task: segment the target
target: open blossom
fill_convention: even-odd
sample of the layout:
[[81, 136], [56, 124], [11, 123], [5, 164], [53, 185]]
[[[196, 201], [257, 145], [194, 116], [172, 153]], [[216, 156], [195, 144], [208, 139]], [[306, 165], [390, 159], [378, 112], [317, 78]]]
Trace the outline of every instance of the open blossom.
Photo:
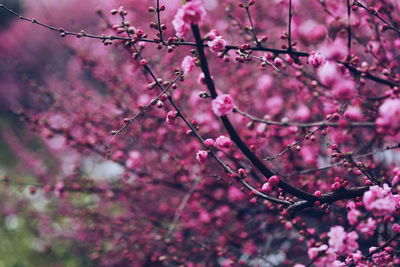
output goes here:
[[220, 95], [213, 100], [212, 101], [212, 108], [214, 112], [217, 116], [223, 116], [228, 115], [233, 112], [234, 104], [233, 99], [230, 95], [226, 94], [221, 94], [223, 95]]
[[354, 81], [353, 81], [349, 79], [345, 79], [343, 80], [339, 80], [334, 84], [333, 89], [334, 96], [336, 99], [343, 100], [349, 100], [355, 97], [356, 92], [355, 85]]
[[326, 36], [327, 32], [326, 28], [322, 25], [318, 24], [318, 23], [311, 19], [309, 19], [301, 24], [298, 28], [298, 33], [299, 37], [304, 43], [308, 44], [313, 43], [313, 44], [318, 43], [324, 40]]
[[184, 37], [189, 30], [192, 24], [199, 24], [204, 18], [206, 14], [202, 1], [198, 0], [188, 2], [180, 8], [178, 10], [172, 22], [175, 30], [178, 37]]
[[[374, 263], [380, 266], [388, 266], [386, 265], [392, 262], [392, 256], [388, 253], [386, 251], [382, 251], [380, 252], [375, 253], [372, 255], [372, 259]], [[375, 247], [370, 247], [369, 250], [369, 252], [373, 252], [377, 250], [379, 248]]]
[[219, 32], [217, 31], [219, 30], [213, 29], [211, 31], [207, 33], [205, 37], [209, 40], [213, 40], [218, 36], [220, 36]]
[[232, 142], [231, 139], [222, 135], [223, 136], [219, 136], [215, 141], [215, 145], [219, 148], [230, 148], [232, 146]]
[[363, 221], [358, 224], [356, 228], [360, 233], [365, 234], [371, 236], [374, 234], [376, 228], [376, 224], [377, 225], [375, 220], [371, 218], [369, 218], [365, 221]]
[[342, 75], [336, 63], [331, 61], [326, 61], [318, 70], [318, 76], [323, 84], [327, 86], [332, 86], [337, 80], [342, 79]]
[[340, 266], [336, 260], [336, 256], [334, 252], [325, 244], [322, 245], [318, 247], [312, 247], [308, 249], [308, 255], [311, 260], [315, 260], [314, 262], [315, 266], [319, 267], [334, 266]]
[[363, 196], [363, 203], [366, 209], [367, 210], [373, 213], [374, 216], [382, 216], [389, 215], [395, 211], [397, 206], [400, 199], [400, 195], [392, 195], [390, 187], [386, 184], [384, 184], [383, 187], [375, 186], [370, 187], [369, 191], [365, 192]]
[[317, 68], [324, 64], [326, 60], [325, 56], [318, 52], [312, 52], [310, 56], [309, 55], [307, 63], [313, 66], [313, 67]]
[[222, 36], [216, 36], [212, 41], [208, 41], [208, 45], [213, 53], [217, 53], [225, 49], [226, 43]]
[[400, 129], [400, 99], [388, 99], [380, 106], [379, 111], [379, 116], [377, 120], [376, 119], [376, 124], [379, 128], [380, 132], [386, 132], [391, 135], [395, 135], [399, 133]]
[[201, 163], [205, 163], [207, 159], [208, 153], [207, 151], [203, 150], [199, 150], [196, 154], [196, 160], [200, 162]]
[[190, 73], [194, 69], [196, 58], [190, 56], [186, 56], [183, 60], [181, 64], [182, 70], [183, 70], [185, 74]]
[[357, 242], [358, 234], [354, 231], [347, 233], [342, 226], [333, 226], [335, 227], [331, 227], [330, 231], [328, 233], [329, 241], [328, 241], [330, 249], [339, 254], [347, 254], [353, 252], [353, 251], [358, 249], [358, 244]]

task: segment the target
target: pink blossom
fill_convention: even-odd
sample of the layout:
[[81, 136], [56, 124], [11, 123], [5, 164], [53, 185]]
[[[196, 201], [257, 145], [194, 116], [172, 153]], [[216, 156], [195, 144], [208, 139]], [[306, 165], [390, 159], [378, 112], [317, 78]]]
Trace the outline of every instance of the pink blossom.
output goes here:
[[333, 43], [327, 43], [319, 49], [319, 52], [323, 54], [327, 59], [333, 60], [337, 60], [337, 61], [345, 59], [348, 53], [348, 48], [346, 44], [342, 39], [338, 38], [337, 37]]
[[303, 122], [307, 121], [310, 117], [311, 113], [309, 108], [305, 105], [304, 104], [300, 104], [297, 108], [295, 112], [295, 119], [299, 120], [299, 121]]
[[194, 68], [196, 59], [195, 58], [190, 56], [186, 56], [183, 60], [181, 66], [185, 74], [190, 73]]
[[207, 33], [205, 37], [209, 40], [213, 40], [218, 36], [220, 36], [219, 32], [217, 31], [219, 30], [213, 29], [211, 31]]
[[344, 117], [349, 120], [354, 121], [360, 121], [362, 119], [363, 115], [361, 111], [360, 107], [356, 106], [351, 106], [347, 108], [347, 109], [344, 113]]
[[230, 148], [232, 146], [232, 142], [231, 139], [222, 135], [223, 136], [219, 136], [215, 141], [215, 145], [219, 148]]
[[169, 111], [167, 114], [166, 119], [166, 123], [171, 125], [174, 124], [176, 118], [178, 113], [175, 111]]
[[224, 50], [226, 45], [226, 43], [222, 36], [216, 36], [212, 41], [208, 41], [208, 45], [213, 53], [217, 53]]
[[311, 65], [315, 68], [317, 68], [324, 64], [326, 60], [325, 56], [318, 52], [312, 52], [310, 56], [309, 55], [307, 63]]
[[206, 14], [202, 1], [198, 0], [187, 2], [187, 3], [180, 8], [178, 10], [174, 18], [173, 22], [172, 22], [178, 37], [184, 37], [189, 30], [192, 24], [199, 24], [204, 18]]
[[363, 221], [358, 224], [356, 228], [360, 233], [365, 234], [371, 236], [373, 235], [376, 228], [376, 221], [371, 218], [368, 218], [367, 221]]
[[326, 28], [318, 23], [311, 19], [309, 19], [301, 24], [298, 28], [298, 31], [299, 37], [304, 43], [309, 44], [314, 43], [312, 44], [319, 43], [325, 39], [327, 32]]
[[196, 160], [201, 163], [202, 163], [202, 164], [206, 162], [208, 154], [208, 152], [204, 150], [199, 150], [196, 154]]
[[[382, 251], [382, 252], [375, 253], [372, 255], [372, 259], [374, 263], [379, 265], [380, 266], [385, 266], [390, 263], [391, 263], [392, 259], [392, 256], [388, 253], [386, 251]], [[379, 248], [375, 247], [372, 247], [368, 249], [370, 253], [377, 250]]]
[[343, 79], [345, 80], [339, 80], [334, 84], [333, 89], [334, 96], [336, 99], [343, 100], [348, 100], [353, 99], [356, 93], [355, 89], [355, 85], [354, 81], [347, 79]]
[[350, 253], [355, 250], [358, 249], [358, 244], [356, 241], [358, 237], [357, 233], [353, 231], [347, 234], [342, 226], [333, 226], [335, 227], [331, 227], [330, 231], [328, 233], [329, 240], [328, 242], [331, 249], [335, 252], [339, 254], [345, 254]]
[[224, 116], [228, 115], [233, 112], [234, 104], [233, 99], [230, 95], [226, 94], [221, 94], [223, 95], [220, 95], [213, 100], [212, 101], [212, 108], [214, 112], [217, 116]]
[[228, 198], [232, 201], [240, 201], [245, 199], [246, 198], [246, 194], [245, 194], [240, 190], [236, 187], [234, 186], [230, 186], [228, 190]]
[[380, 106], [379, 111], [379, 116], [377, 120], [376, 121], [376, 125], [381, 129], [378, 129], [382, 132], [386, 132], [391, 135], [397, 135], [400, 129], [400, 99], [388, 99]]
[[[360, 218], [361, 212], [354, 207], [355, 208], [351, 208], [348, 212], [347, 214], [347, 218], [348, 220], [350, 225], [355, 225], [358, 221], [359, 216]], [[350, 202], [353, 203], [354, 205], [354, 202]]]
[[267, 182], [262, 185], [262, 189], [261, 190], [266, 193], [270, 193], [272, 191], [272, 187], [270, 183], [268, 182]]
[[209, 138], [205, 140], [204, 143], [205, 146], [209, 147], [213, 146], [215, 142], [214, 141], [213, 139]]
[[392, 227], [393, 231], [397, 233], [400, 233], [400, 225], [398, 223], [394, 223]]
[[324, 244], [318, 247], [312, 247], [308, 249], [308, 255], [311, 260], [315, 260], [314, 262], [315, 266], [319, 267], [334, 266], [339, 266], [337, 262], [336, 261], [336, 256], [334, 252], [330, 249], [328, 249], [328, 245]]
[[268, 74], [265, 74], [259, 77], [257, 81], [257, 88], [261, 91], [266, 92], [270, 89], [272, 88], [273, 82], [273, 78], [272, 76]]
[[141, 155], [139, 151], [135, 150], [129, 152], [128, 158], [125, 163], [126, 167], [132, 169], [139, 166], [140, 163], [142, 159], [141, 160]]
[[268, 108], [269, 114], [273, 115], [277, 115], [278, 114], [282, 111], [282, 107], [284, 104], [284, 102], [281, 96], [275, 96], [268, 98], [266, 102], [266, 107]]
[[279, 183], [280, 179], [277, 175], [274, 175], [270, 177], [268, 181], [271, 185], [272, 187], [276, 187]]
[[374, 216], [382, 216], [389, 215], [395, 211], [398, 200], [398, 195], [393, 196], [391, 192], [391, 188], [386, 184], [384, 184], [383, 187], [375, 186], [370, 187], [369, 191], [365, 192], [363, 196], [363, 203], [365, 207], [368, 211], [372, 212]]
[[337, 80], [342, 78], [342, 75], [338, 68], [337, 64], [331, 61], [328, 61], [318, 69], [318, 75], [322, 83], [327, 86], [332, 86]]

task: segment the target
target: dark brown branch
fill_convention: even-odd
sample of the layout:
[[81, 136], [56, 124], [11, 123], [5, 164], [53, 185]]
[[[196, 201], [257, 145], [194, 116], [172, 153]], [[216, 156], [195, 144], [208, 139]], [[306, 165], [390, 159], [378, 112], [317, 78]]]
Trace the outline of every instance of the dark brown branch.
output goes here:
[[288, 23], [288, 51], [292, 51], [292, 47], [291, 34], [292, 28], [291, 30], [292, 24], [292, 19], [293, 15], [292, 6], [292, 0], [289, 0], [289, 6]]

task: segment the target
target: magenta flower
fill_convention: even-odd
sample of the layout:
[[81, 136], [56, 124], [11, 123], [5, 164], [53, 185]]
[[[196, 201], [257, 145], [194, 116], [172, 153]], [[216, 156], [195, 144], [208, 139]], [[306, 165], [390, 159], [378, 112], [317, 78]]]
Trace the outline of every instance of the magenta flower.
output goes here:
[[380, 132], [385, 133], [387, 133], [391, 135], [395, 135], [399, 133], [400, 129], [400, 99], [388, 99], [380, 106], [379, 111], [379, 116], [377, 120], [376, 119], [376, 124], [379, 128]]
[[222, 135], [223, 136], [219, 136], [215, 141], [215, 145], [219, 148], [230, 148], [232, 146], [232, 142], [231, 139]]
[[328, 241], [330, 249], [339, 254], [347, 254], [352, 252], [358, 249], [358, 244], [357, 242], [358, 234], [354, 231], [347, 233], [342, 226], [333, 226], [335, 227], [331, 227], [330, 231], [328, 233], [329, 241]]
[[206, 162], [208, 154], [208, 152], [204, 150], [199, 150], [196, 154], [196, 160], [203, 164], [204, 163]]
[[181, 64], [182, 70], [183, 70], [185, 74], [192, 72], [194, 68], [195, 64], [195, 58], [190, 56], [186, 56], [183, 60]]
[[372, 212], [374, 216], [384, 216], [389, 215], [394, 212], [399, 201], [400, 195], [392, 195], [390, 187], [386, 184], [384, 184], [383, 187], [375, 186], [370, 187], [369, 191], [365, 192], [363, 196], [363, 203], [365, 207], [368, 211]]
[[190, 24], [199, 24], [204, 18], [206, 14], [202, 1], [197, 0], [188, 2], [180, 8], [178, 10], [176, 14], [172, 23], [174, 27], [178, 37], [184, 37], [190, 29]]
[[326, 60], [326, 57], [320, 53], [318, 52], [312, 52], [310, 56], [309, 55], [307, 63], [311, 65], [315, 68], [317, 68], [324, 64]]
[[230, 95], [226, 94], [221, 94], [223, 95], [220, 95], [213, 100], [212, 101], [212, 108], [214, 112], [217, 116], [224, 116], [228, 115], [233, 111], [234, 105], [233, 99]]
[[217, 53], [225, 49], [226, 43], [222, 36], [216, 36], [212, 41], [208, 41], [208, 45], [213, 53]]

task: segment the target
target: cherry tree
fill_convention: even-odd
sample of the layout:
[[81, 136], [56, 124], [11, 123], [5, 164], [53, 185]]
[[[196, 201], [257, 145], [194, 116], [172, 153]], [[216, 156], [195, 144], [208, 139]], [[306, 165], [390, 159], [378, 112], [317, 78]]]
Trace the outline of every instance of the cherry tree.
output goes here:
[[[53, 242], [61, 237], [79, 242], [81, 249], [94, 263], [104, 266], [399, 266], [400, 165], [400, 77], [398, 64], [400, 57], [400, 6], [396, 0], [284, 0], [262, 1], [247, 0], [137, 1], [84, 2], [75, 0], [47, 7], [32, 2], [22, 11], [6, 4], [0, 4], [1, 15], [8, 16], [7, 26], [0, 32], [1, 86], [3, 109], [21, 122], [19, 131], [1, 126], [2, 137], [21, 163], [18, 168], [29, 171], [26, 178], [4, 176], [1, 200], [9, 203], [0, 209], [3, 214], [18, 213], [19, 200], [46, 201], [51, 208], [31, 208], [30, 213], [38, 230], [38, 236], [50, 250]], [[7, 188], [16, 184], [26, 188], [30, 195], [17, 200]], [[41, 140], [40, 150], [29, 147], [33, 131]]]

